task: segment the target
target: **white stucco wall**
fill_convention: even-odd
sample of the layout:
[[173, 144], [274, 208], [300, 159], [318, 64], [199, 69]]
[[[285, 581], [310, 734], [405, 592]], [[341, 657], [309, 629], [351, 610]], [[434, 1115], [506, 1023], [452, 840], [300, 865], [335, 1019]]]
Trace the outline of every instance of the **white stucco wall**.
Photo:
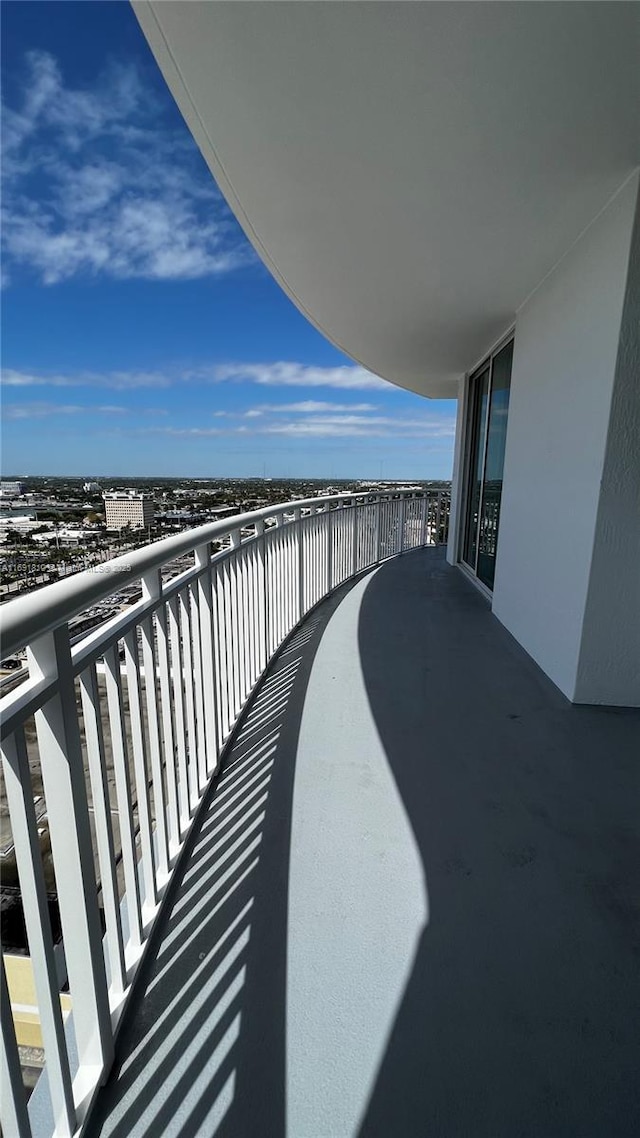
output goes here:
[[[638, 185], [637, 173], [622, 189], [520, 310], [517, 319], [493, 612], [570, 699], [621, 703], [634, 702], [613, 683], [600, 701], [599, 681], [593, 672], [587, 695], [578, 688], [578, 672], [597, 527], [603, 472], [622, 440], [610, 436], [609, 428]], [[626, 582], [639, 570], [625, 552], [617, 569]], [[591, 621], [605, 599], [601, 583], [588, 612]], [[592, 664], [598, 648], [594, 643], [588, 655]]]
[[627, 289], [623, 313], [593, 555], [574, 698], [577, 702], [640, 705], [640, 200], [639, 196], [629, 265]]

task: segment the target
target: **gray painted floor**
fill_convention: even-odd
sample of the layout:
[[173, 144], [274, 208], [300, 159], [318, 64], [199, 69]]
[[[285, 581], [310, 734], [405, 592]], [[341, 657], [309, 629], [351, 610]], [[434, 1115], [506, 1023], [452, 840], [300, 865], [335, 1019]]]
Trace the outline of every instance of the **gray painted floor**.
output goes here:
[[119, 1042], [118, 1062], [100, 1096], [90, 1129], [91, 1138], [284, 1138], [441, 1138], [551, 1138], [568, 1135], [610, 1138], [640, 1134], [640, 918], [639, 891], [640, 713], [570, 706], [500, 626], [474, 588], [431, 549], [386, 564], [318, 608], [275, 662], [228, 757], [221, 781], [208, 797], [176, 879]]

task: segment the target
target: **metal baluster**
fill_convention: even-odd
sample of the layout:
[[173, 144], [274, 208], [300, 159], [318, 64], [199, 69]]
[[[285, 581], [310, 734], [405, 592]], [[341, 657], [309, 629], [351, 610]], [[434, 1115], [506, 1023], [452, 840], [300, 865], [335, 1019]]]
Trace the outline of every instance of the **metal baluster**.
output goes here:
[[287, 576], [287, 536], [286, 525], [284, 515], [281, 515], [280, 520], [279, 543], [279, 557], [280, 577], [279, 581], [280, 619], [278, 633], [278, 648], [283, 641], [286, 634], [288, 619]]
[[325, 527], [326, 539], [326, 593], [331, 592], [333, 585], [333, 569], [334, 551], [333, 547], [334, 537], [334, 515], [329, 503], [325, 505], [326, 517]]
[[296, 590], [295, 594], [296, 598], [295, 613], [296, 622], [301, 620], [304, 612], [303, 579], [303, 548], [302, 531], [301, 510], [299, 507], [294, 510], [294, 518], [293, 527], [295, 540], [294, 547]]
[[326, 532], [327, 520], [325, 515], [320, 513], [320, 506], [316, 510], [314, 530], [313, 571], [313, 604], [317, 603], [321, 587], [320, 583], [323, 577], [325, 571], [326, 551], [324, 547]]
[[273, 589], [275, 556], [273, 540], [275, 531], [271, 526], [265, 533], [265, 586], [266, 624], [267, 633], [266, 640], [266, 664], [269, 664], [273, 650], [274, 636], [275, 603]]
[[230, 710], [230, 690], [231, 686], [230, 667], [230, 650], [228, 640], [228, 631], [229, 627], [228, 608], [227, 576], [228, 570], [226, 558], [218, 564], [216, 574], [216, 593], [218, 620], [218, 641], [219, 645], [218, 662], [218, 667], [220, 678], [220, 700], [221, 744], [225, 741], [229, 734], [231, 721]]
[[266, 667], [268, 656], [267, 638], [268, 634], [267, 621], [267, 604], [265, 526], [263, 520], [259, 519], [256, 523], [256, 559], [257, 563], [256, 592], [258, 604], [258, 615], [259, 675], [263, 672]]
[[[3, 742], [2, 751], [7, 801], [9, 809], [25, 921], [36, 989], [53, 1111], [57, 1132], [66, 1137], [75, 1133], [76, 1119], [68, 1057], [59, 994], [59, 988], [36, 816], [24, 734], [21, 728]], [[6, 1098], [3, 1090], [2, 1102], [4, 1126], [7, 1103], [14, 1104], [14, 1113], [20, 1117], [20, 1102], [26, 1111], [22, 1081], [18, 1065], [19, 1093], [15, 1086], [14, 1055], [11, 1050], [12, 1017], [10, 1000], [2, 994], [3, 1040], [5, 1036], [5, 1014], [10, 1022], [7, 1052], [7, 1074], [13, 1093]], [[12, 1131], [7, 1128], [7, 1138], [11, 1137]], [[4, 987], [4, 965], [2, 973]]]
[[187, 767], [190, 809], [191, 813], [195, 810], [199, 802], [198, 751], [194, 681], [194, 667], [192, 639], [190, 593], [188, 589], [183, 589], [179, 595], [181, 639], [184, 668], [183, 669], [186, 716], [187, 758]]
[[426, 528], [427, 506], [427, 498], [423, 495], [420, 503], [421, 507], [420, 524], [420, 546], [423, 547], [426, 543], [426, 537], [425, 532]]
[[[0, 1067], [0, 1123], [7, 1138], [31, 1138], [32, 1134], [28, 1116], [12, 1012], [5, 972], [4, 959], [0, 952], [0, 1012], [2, 1036]], [[72, 1099], [69, 1103], [70, 1112], [65, 1129], [57, 1128], [60, 1134], [71, 1134], [75, 1122]], [[54, 1116], [60, 1117], [60, 1111], [54, 1112]]]
[[249, 691], [252, 691], [257, 678], [256, 659], [256, 638], [255, 638], [257, 615], [255, 604], [255, 538], [247, 546], [246, 558], [247, 564], [247, 599], [249, 639], [248, 662], [248, 683]]
[[176, 728], [177, 772], [177, 781], [180, 837], [181, 839], [189, 824], [192, 814], [188, 775], [187, 736], [184, 682], [184, 664], [180, 623], [181, 604], [175, 595], [169, 601], [168, 609], [169, 621], [169, 634], [171, 650], [171, 669], [173, 688], [173, 702]]
[[283, 633], [285, 622], [285, 582], [284, 541], [282, 530], [283, 518], [279, 513], [276, 518], [275, 546], [276, 552], [275, 564], [276, 568], [275, 609], [277, 615], [274, 645], [274, 652], [278, 649], [283, 639]]
[[204, 721], [204, 727], [206, 739], [206, 773], [208, 777], [217, 767], [220, 748], [217, 727], [217, 709], [214, 652], [214, 610], [210, 553], [210, 548], [208, 543], [195, 549], [195, 565], [202, 571], [197, 582], [197, 604], [199, 615]]
[[255, 665], [255, 543], [251, 540], [247, 545], [245, 553], [245, 581], [247, 612], [248, 641], [247, 668], [247, 681], [248, 691], [252, 692], [257, 676]]
[[212, 587], [213, 647], [214, 651], [214, 675], [216, 695], [218, 752], [221, 751], [227, 732], [225, 721], [226, 711], [225, 702], [226, 680], [226, 666], [224, 636], [223, 586], [220, 567], [217, 562], [212, 565], [211, 581]]
[[229, 560], [229, 575], [231, 606], [230, 612], [231, 622], [230, 648], [233, 665], [233, 681], [232, 722], [235, 722], [241, 708], [241, 687], [239, 641], [239, 609], [238, 586], [238, 556], [237, 551], [240, 545], [240, 534], [237, 529], [231, 532], [231, 544], [233, 552]]
[[308, 590], [307, 611], [313, 607], [315, 594], [316, 554], [316, 538], [317, 520], [316, 513], [313, 507], [310, 510], [309, 519], [307, 525], [307, 548], [306, 552], [308, 569], [307, 574]]
[[[68, 626], [63, 625], [28, 645], [27, 653], [30, 674], [35, 677], [57, 676], [57, 692], [35, 715], [36, 727], [46, 801], [68, 972], [74, 1008], [74, 1022], [80, 1067], [108, 1070], [113, 1060], [113, 1040], [95, 882], [92, 845], [70, 649]], [[78, 905], [78, 898], [84, 898], [84, 905]]]
[[241, 603], [241, 643], [243, 667], [242, 672], [243, 684], [242, 705], [244, 705], [251, 689], [250, 670], [250, 616], [248, 598], [247, 567], [247, 547], [242, 545], [239, 556], [239, 576]]
[[281, 641], [282, 611], [282, 591], [281, 587], [282, 575], [282, 545], [280, 527], [280, 519], [276, 517], [276, 525], [273, 531], [271, 549], [273, 556], [273, 567], [272, 590], [270, 598], [274, 615], [273, 641], [271, 649], [271, 658], [277, 651]]
[[235, 627], [234, 640], [236, 655], [238, 680], [236, 713], [239, 713], [244, 704], [245, 698], [245, 662], [246, 646], [245, 637], [246, 633], [245, 626], [245, 620], [242, 565], [243, 559], [243, 550], [240, 543], [242, 535], [239, 535], [239, 542], [234, 560], [234, 569], [235, 581], [234, 590], [236, 621]]
[[286, 531], [287, 537], [287, 594], [288, 598], [287, 635], [289, 634], [297, 622], [296, 610], [297, 606], [297, 559], [295, 555], [294, 541], [297, 531], [294, 519], [288, 522]]
[[246, 662], [245, 673], [247, 694], [252, 691], [254, 680], [254, 637], [253, 590], [252, 586], [253, 578], [253, 542], [248, 540], [244, 550], [244, 584], [245, 604], [246, 650], [245, 648]]
[[149, 792], [149, 781], [142, 715], [140, 668], [136, 627], [124, 637], [128, 701], [138, 808], [138, 819], [142, 857], [144, 891], [143, 902], [153, 910], [157, 902], [156, 861], [152, 835], [151, 808]]
[[[153, 616], [150, 614], [141, 621], [141, 634], [145, 700], [147, 716], [147, 733], [155, 815], [156, 865], [159, 880], [163, 882], [167, 880], [169, 869], [169, 860], [166, 821], [167, 808], [162, 768], [157, 693], [157, 681]], [[147, 601], [158, 600], [161, 596], [162, 585], [160, 571], [156, 570], [142, 578], [142, 589], [143, 599]]]
[[133, 796], [130, 776], [120, 664], [117, 643], [105, 653], [105, 677], [113, 767], [118, 807], [118, 816], [128, 918], [130, 943], [135, 952], [142, 944], [142, 921], [140, 887], [136, 859], [136, 843], [133, 816]]
[[116, 859], [111, 820], [111, 811], [107, 778], [100, 698], [95, 664], [91, 664], [80, 676], [80, 684], [88, 763], [90, 777], [106, 929], [106, 934], [110, 972], [111, 989], [116, 998], [123, 995], [126, 985], [126, 971], [116, 870]]
[[180, 831], [178, 799], [175, 738], [169, 648], [169, 642], [166, 605], [161, 605], [156, 614], [156, 636], [162, 717], [162, 734], [164, 746], [164, 759], [163, 764], [167, 790], [167, 827], [170, 859], [177, 853], [180, 846]]
[[199, 582], [195, 581], [189, 585], [189, 605], [191, 617], [191, 629], [192, 635], [191, 642], [193, 677], [194, 702], [196, 721], [196, 759], [198, 798], [200, 798], [207, 783], [207, 744], [205, 724], [201, 632], [201, 616], [199, 604], [200, 597]]

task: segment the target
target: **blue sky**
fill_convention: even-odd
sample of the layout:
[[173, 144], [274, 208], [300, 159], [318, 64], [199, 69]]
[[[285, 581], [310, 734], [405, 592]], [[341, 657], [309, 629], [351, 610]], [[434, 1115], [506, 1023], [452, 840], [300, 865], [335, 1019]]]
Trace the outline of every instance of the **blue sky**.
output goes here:
[[341, 354], [311, 326], [279, 288], [254, 253], [218, 191], [160, 75], [128, 2], [23, 2], [11, 0], [2, 4], [3, 139], [2, 300], [3, 473], [108, 475], [450, 478], [455, 407], [450, 401], [428, 401], [387, 384]]

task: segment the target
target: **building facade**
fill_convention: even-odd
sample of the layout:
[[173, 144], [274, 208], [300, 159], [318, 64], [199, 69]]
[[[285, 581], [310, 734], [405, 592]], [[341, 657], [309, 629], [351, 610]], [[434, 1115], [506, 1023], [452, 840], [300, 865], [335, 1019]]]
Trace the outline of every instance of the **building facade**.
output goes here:
[[15, 497], [22, 496], [25, 492], [25, 484], [20, 481], [6, 481], [4, 480], [0, 482], [0, 497]]
[[150, 496], [133, 491], [115, 491], [103, 493], [106, 527], [111, 530], [120, 530], [128, 526], [134, 529], [145, 528], [153, 522], [154, 516], [154, 501]]
[[287, 294], [330, 340], [375, 374], [427, 397], [458, 399], [452, 519], [448, 556], [485, 594], [493, 612], [571, 702], [640, 705], [640, 413], [639, 10], [636, 4], [191, 5], [135, 0], [133, 6], [166, 80], [211, 170], [248, 237]]

